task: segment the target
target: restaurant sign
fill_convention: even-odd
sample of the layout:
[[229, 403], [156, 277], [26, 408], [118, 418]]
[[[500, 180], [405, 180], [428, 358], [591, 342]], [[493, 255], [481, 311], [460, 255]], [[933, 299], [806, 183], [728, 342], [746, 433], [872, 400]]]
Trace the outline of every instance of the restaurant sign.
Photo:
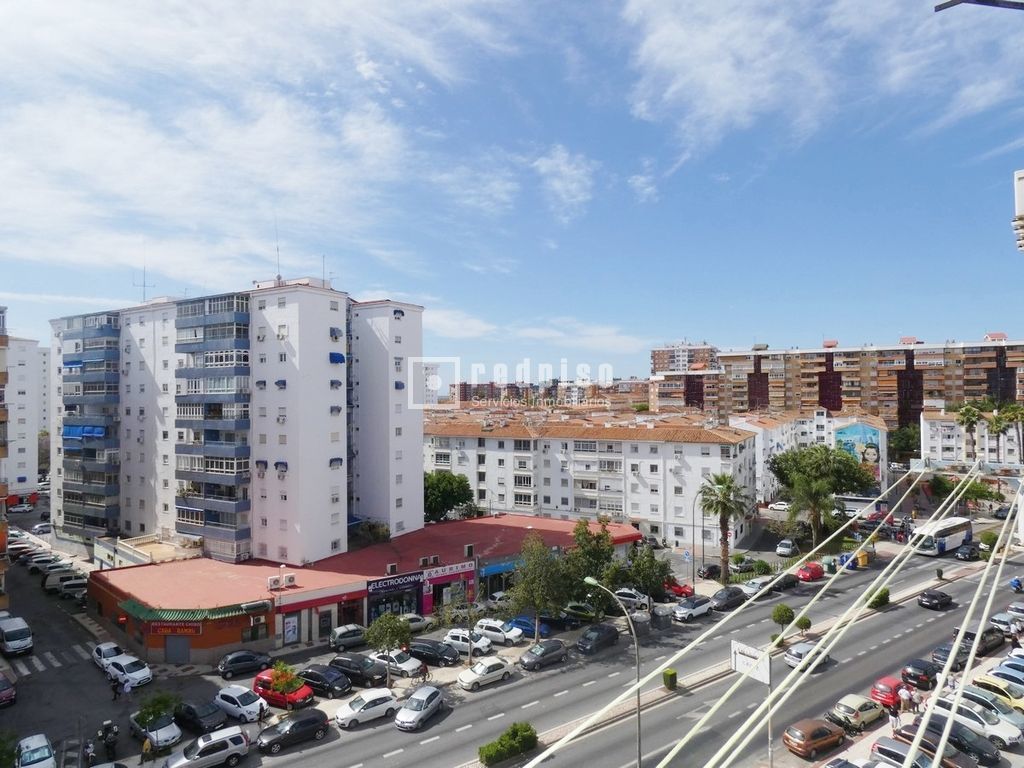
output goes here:
[[149, 627], [152, 634], [159, 635], [202, 635], [202, 626], [201, 622], [175, 622], [157, 621], [150, 623]]

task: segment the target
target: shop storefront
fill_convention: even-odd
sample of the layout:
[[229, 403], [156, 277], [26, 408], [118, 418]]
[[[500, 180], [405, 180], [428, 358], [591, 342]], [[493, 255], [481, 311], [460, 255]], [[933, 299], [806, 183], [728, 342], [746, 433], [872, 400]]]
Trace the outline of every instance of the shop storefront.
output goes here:
[[438, 611], [442, 606], [452, 604], [457, 605], [471, 602], [476, 596], [475, 561], [471, 560], [461, 563], [436, 567], [423, 571], [423, 588], [422, 613], [429, 614]]
[[502, 591], [508, 588], [512, 582], [515, 570], [519, 562], [519, 555], [483, 565], [479, 568], [479, 593], [482, 599], [498, 591]]
[[276, 607], [278, 644], [285, 646], [301, 643], [325, 642], [334, 627], [349, 623], [362, 623], [364, 601], [367, 595], [364, 583], [360, 582], [348, 586], [352, 590], [339, 595], [337, 588], [320, 590], [320, 595], [311, 598], [307, 592], [294, 598], [281, 597]]
[[423, 571], [414, 571], [367, 582], [368, 606], [368, 620], [370, 624], [379, 616], [388, 612], [397, 614], [408, 613], [421, 613], [421, 606]]

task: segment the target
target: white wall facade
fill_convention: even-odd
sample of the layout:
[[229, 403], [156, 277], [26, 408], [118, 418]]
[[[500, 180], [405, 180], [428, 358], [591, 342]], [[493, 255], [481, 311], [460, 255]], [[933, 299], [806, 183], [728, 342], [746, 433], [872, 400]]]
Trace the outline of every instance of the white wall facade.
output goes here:
[[753, 415], [735, 415], [730, 417], [729, 425], [755, 433], [755, 500], [760, 504], [768, 503], [776, 499], [782, 490], [781, 485], [773, 473], [768, 470], [768, 463], [772, 456], [800, 446], [797, 420], [766, 419]]
[[423, 412], [420, 404], [410, 402], [410, 373], [422, 375], [422, 366], [411, 366], [410, 358], [422, 357], [422, 307], [399, 302], [380, 301], [376, 302], [353, 302], [350, 307], [352, 403], [352, 428], [350, 432], [354, 453], [351, 460], [353, 513], [356, 518], [381, 522], [387, 525], [392, 537], [423, 528]]
[[968, 464], [979, 458], [985, 464], [1020, 468], [1022, 451], [1019, 445], [1016, 430], [1013, 426], [1000, 436], [988, 430], [988, 422], [984, 419], [979, 420], [974, 431], [974, 452], [970, 453], [970, 440], [965, 430], [957, 423], [957, 413], [934, 413], [924, 412], [920, 421], [921, 443], [921, 458], [935, 461]]
[[41, 346], [37, 348], [39, 372], [38, 374], [39, 396], [38, 423], [40, 432], [44, 431], [49, 432], [51, 421], [51, 390], [49, 386], [50, 382], [50, 350], [48, 346]]
[[6, 478], [10, 495], [25, 496], [36, 491], [38, 484], [38, 437], [40, 429], [39, 416], [41, 408], [42, 373], [38, 351], [39, 341], [9, 336], [6, 367], [8, 374], [8, 383], [6, 389], [6, 404], [8, 411], [8, 457], [0, 460], [0, 477]]

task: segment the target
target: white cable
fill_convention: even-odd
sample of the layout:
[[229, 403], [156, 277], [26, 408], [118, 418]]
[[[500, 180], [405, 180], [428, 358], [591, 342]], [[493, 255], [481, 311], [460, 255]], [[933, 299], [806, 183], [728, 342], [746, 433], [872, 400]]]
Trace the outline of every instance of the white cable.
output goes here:
[[[704, 767], [713, 768], [723, 761], [731, 762], [756, 734], [753, 728], [759, 724], [767, 709], [772, 716], [809, 678], [817, 661], [811, 654], [799, 664], [765, 700], [745, 723], [727, 740]], [[827, 655], [853, 625], [857, 616], [863, 611], [869, 599], [878, 589], [885, 588], [910, 559], [910, 555], [918, 550], [919, 543], [902, 549], [817, 643], [818, 651], [814, 656]], [[976, 461], [956, 492], [945, 500], [934, 512], [929, 522], [941, 520], [948, 514], [973, 479], [980, 462]]]
[[[575, 726], [564, 736], [527, 763], [523, 768], [536, 768], [547, 758], [569, 743], [611, 709], [635, 694], [636, 689], [652, 681], [665, 669], [676, 663], [706, 639], [734, 621], [760, 597], [770, 590], [777, 579], [782, 577], [782, 571], [773, 580], [769, 582], [746, 603], [709, 627], [674, 655], [637, 682], [627, 688], [617, 696]], [[834, 539], [843, 535], [845, 531], [857, 518], [852, 518], [790, 567], [798, 567], [808, 561]], [[922, 472], [917, 472], [917, 478], [897, 504], [901, 505], [922, 476]], [[895, 483], [878, 495], [872, 502], [880, 502]], [[909, 469], [896, 483], [901, 482], [914, 472]], [[866, 544], [870, 537], [865, 537]]]
[[[1010, 511], [1005, 520], [996, 543], [991, 550], [991, 555], [984, 569], [974, 596], [953, 643], [949, 657], [943, 667], [941, 679], [943, 683], [951, 672], [951, 667], [962, 644], [965, 634], [972, 625], [973, 612], [978, 596], [982, 594], [988, 574], [1001, 545], [1008, 546], [1010, 541], [1006, 534], [1011, 530], [1010, 523], [1019, 511], [1020, 487], [1018, 491]], [[961, 684], [955, 690], [951, 709], [946, 716], [946, 722], [937, 745], [935, 755], [942, 755], [948, 741], [954, 722], [953, 714], [959, 706], [963, 695], [964, 679], [968, 670], [972, 669], [979, 646], [977, 640], [971, 648], [961, 676]], [[937, 700], [942, 693], [938, 683], [934, 695], [930, 697], [922, 717], [922, 722], [910, 746], [903, 768], [910, 768], [912, 756], [916, 754], [936, 705]], [[981, 631], [990, 615], [991, 609], [1007, 558], [1005, 550], [995, 573], [994, 581], [977, 627], [976, 640], [980, 639]]]

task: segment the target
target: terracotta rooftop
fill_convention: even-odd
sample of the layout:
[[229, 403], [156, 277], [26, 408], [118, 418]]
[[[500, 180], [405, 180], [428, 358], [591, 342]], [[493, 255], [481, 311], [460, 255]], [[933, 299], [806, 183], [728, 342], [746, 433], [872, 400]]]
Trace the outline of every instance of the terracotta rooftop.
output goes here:
[[456, 419], [448, 422], [435, 420], [424, 423], [424, 435], [463, 437], [483, 437], [533, 439], [563, 439], [595, 440], [599, 439], [644, 442], [737, 444], [752, 438], [752, 433], [726, 426], [709, 428], [695, 424], [686, 423], [681, 420], [677, 423], [652, 421], [630, 425], [615, 424], [610, 426], [585, 420], [550, 421], [528, 424], [521, 421], [493, 422], [488, 426], [480, 419]]
[[[513, 556], [521, 550], [523, 541], [531, 530], [539, 532], [550, 546], [570, 547], [575, 521], [509, 514], [468, 520], [428, 524], [424, 529], [354, 552], [346, 553], [322, 560], [311, 566], [286, 566], [283, 572], [296, 574], [297, 585], [284, 591], [284, 595], [308, 593], [384, 577], [387, 564], [397, 563], [399, 573], [420, 570], [420, 557], [439, 555], [440, 566], [465, 562], [464, 545], [473, 543], [475, 555], [485, 561]], [[194, 609], [223, 607], [268, 598], [267, 577], [281, 575], [278, 563], [256, 560], [238, 564], [221, 563], [205, 557], [157, 564], [103, 570], [91, 576], [153, 608], [176, 609]], [[616, 545], [638, 540], [642, 535], [630, 525], [610, 522], [608, 529]], [[590, 523], [593, 531], [599, 530], [597, 523]]]

